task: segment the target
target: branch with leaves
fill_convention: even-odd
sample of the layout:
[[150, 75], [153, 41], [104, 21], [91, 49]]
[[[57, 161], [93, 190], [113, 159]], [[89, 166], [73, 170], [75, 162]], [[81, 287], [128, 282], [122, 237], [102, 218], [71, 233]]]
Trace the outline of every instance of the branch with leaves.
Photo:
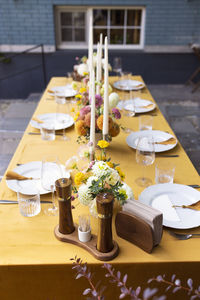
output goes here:
[[[128, 274], [122, 275], [120, 271], [116, 271], [110, 264], [105, 263], [102, 267], [107, 271], [104, 277], [109, 278], [110, 283], [116, 284], [120, 291], [119, 299], [122, 299], [128, 296], [132, 300], [163, 300], [167, 299], [166, 295], [157, 296], [156, 294], [160, 291], [157, 287], [152, 289], [148, 287], [144, 289], [143, 294], [140, 285], [135, 289], [127, 286]], [[105, 288], [100, 286], [100, 281], [96, 284], [93, 283], [93, 275], [88, 267], [87, 263], [83, 263], [81, 259], [76, 257], [71, 259], [73, 261], [73, 265], [72, 269], [76, 269], [76, 279], [83, 277], [87, 279], [90, 287], [84, 290], [83, 294], [84, 296], [89, 295], [93, 298], [90, 299], [102, 300], [105, 299], [103, 295]], [[200, 299], [200, 285], [196, 288], [193, 287], [193, 281], [190, 277], [187, 281], [187, 286], [181, 285], [181, 280], [177, 278], [175, 274], [171, 276], [171, 281], [165, 279], [165, 275], [158, 275], [157, 277], [149, 279], [147, 285], [154, 281], [168, 285], [167, 286], [164, 292], [168, 292], [171, 288], [172, 293], [175, 293], [181, 290], [185, 291], [188, 295], [190, 300]]]

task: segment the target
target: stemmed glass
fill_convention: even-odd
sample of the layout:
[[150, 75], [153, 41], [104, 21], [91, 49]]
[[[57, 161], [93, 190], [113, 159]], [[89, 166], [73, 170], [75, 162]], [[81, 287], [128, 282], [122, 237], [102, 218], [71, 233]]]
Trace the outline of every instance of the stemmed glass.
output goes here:
[[62, 138], [65, 142], [66, 141], [71, 139], [67, 136], [66, 135], [65, 128], [66, 118], [63, 117], [62, 113], [64, 113], [66, 109], [66, 113], [69, 110], [68, 105], [70, 105], [66, 103], [68, 103], [68, 99], [67, 101], [64, 96], [60, 96], [55, 94], [55, 102], [57, 103], [56, 112], [56, 120], [57, 122], [62, 124], [63, 125], [62, 134]]
[[[155, 150], [153, 137], [150, 135], [146, 136], [143, 136], [138, 139], [138, 141], [136, 149], [136, 162], [141, 165], [144, 166], [148, 166], [153, 164], [155, 160]], [[136, 181], [136, 182], [139, 186], [146, 187], [152, 184], [152, 180], [149, 178], [144, 177], [144, 174], [141, 178], [137, 178]]]
[[48, 155], [50, 156], [46, 157], [42, 160], [41, 175], [41, 183], [43, 188], [47, 191], [51, 192], [52, 198], [52, 205], [50, 205], [46, 206], [44, 211], [46, 215], [52, 216], [56, 216], [58, 213], [58, 207], [56, 201], [56, 199], [54, 194], [55, 188], [55, 181], [63, 177], [61, 165], [58, 159], [55, 155]]
[[121, 57], [115, 57], [113, 60], [113, 71], [117, 73], [119, 77], [121, 75], [122, 69], [122, 64]]

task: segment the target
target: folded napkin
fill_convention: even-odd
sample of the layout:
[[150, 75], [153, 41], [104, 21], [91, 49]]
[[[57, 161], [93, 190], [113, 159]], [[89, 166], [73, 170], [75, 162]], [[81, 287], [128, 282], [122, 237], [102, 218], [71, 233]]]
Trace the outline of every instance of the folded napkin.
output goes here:
[[6, 180], [30, 180], [35, 179], [31, 177], [27, 177], [19, 174], [13, 171], [7, 171], [6, 174]]
[[173, 137], [172, 137], [168, 139], [160, 142], [155, 142], [155, 144], [159, 144], [166, 145], [171, 144], [173, 144], [171, 145], [176, 144], [176, 139]]
[[40, 123], [41, 124], [45, 122], [41, 120], [36, 117], [33, 117], [32, 120], [38, 122], [36, 123]]

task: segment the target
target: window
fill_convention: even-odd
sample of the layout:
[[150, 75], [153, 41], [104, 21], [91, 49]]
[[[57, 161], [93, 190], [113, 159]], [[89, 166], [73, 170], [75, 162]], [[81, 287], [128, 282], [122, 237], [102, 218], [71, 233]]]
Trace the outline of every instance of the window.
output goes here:
[[127, 48], [132, 48], [141, 49], [144, 45], [144, 29], [145, 9], [141, 7], [129, 8], [122, 9], [118, 8], [77, 8], [63, 7], [56, 7], [56, 33], [57, 47], [62, 49], [63, 48], [81, 47], [86, 49], [88, 42], [88, 30], [87, 26], [89, 13], [93, 15], [93, 31], [94, 45], [98, 42], [100, 33], [103, 33], [104, 38], [107, 34], [110, 48], [124, 48], [125, 44]]

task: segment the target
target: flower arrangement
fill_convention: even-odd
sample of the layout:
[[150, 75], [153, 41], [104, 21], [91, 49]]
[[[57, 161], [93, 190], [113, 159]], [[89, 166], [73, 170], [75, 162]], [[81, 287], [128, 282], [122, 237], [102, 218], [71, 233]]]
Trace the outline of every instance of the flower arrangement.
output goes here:
[[[73, 68], [73, 72], [72, 75], [73, 79], [77, 81], [81, 81], [83, 79], [88, 76], [89, 68], [88, 66], [89, 64], [87, 56], [84, 56], [80, 58], [78, 57], [75, 58], [76, 62], [76, 63]], [[95, 51], [93, 54], [93, 67], [95, 68], [97, 64], [97, 54]], [[112, 69], [111, 65], [109, 63], [108, 65], [108, 70], [111, 71]], [[102, 59], [102, 68], [104, 68], [104, 59]]]
[[[76, 197], [78, 197], [80, 203], [84, 205], [89, 206], [91, 214], [96, 216], [96, 197], [99, 193], [103, 192], [107, 192], [112, 193], [121, 206], [129, 199], [134, 199], [133, 193], [131, 188], [124, 182], [125, 176], [124, 172], [121, 169], [118, 164], [111, 162], [111, 160], [106, 158], [106, 154], [105, 150], [109, 145], [108, 141], [100, 140], [97, 145], [101, 148], [101, 152], [100, 156], [96, 156], [96, 160], [92, 161], [86, 169], [81, 171], [77, 168], [77, 164], [71, 158], [70, 161], [73, 170], [72, 175], [75, 186], [73, 189]], [[88, 157], [85, 150], [84, 157]], [[69, 168], [69, 162], [68, 165]]]
[[[91, 109], [90, 104], [89, 93], [86, 87], [81, 87], [78, 94], [76, 95], [76, 99], [78, 99], [77, 104], [79, 106], [79, 110], [76, 114], [74, 119], [75, 121], [75, 127], [76, 131], [80, 137], [84, 136], [87, 140], [89, 137], [90, 129]], [[109, 107], [110, 111], [109, 116], [109, 133], [110, 137], [115, 137], [119, 134], [120, 130], [119, 126], [116, 122], [116, 120], [121, 118], [121, 113], [116, 107], [119, 101], [119, 97], [117, 93], [111, 93], [109, 96]], [[103, 125], [103, 99], [101, 93], [100, 95], [96, 94], [95, 97], [95, 103], [96, 107], [95, 112], [95, 118], [96, 124], [95, 123], [96, 133], [102, 133]], [[80, 141], [81, 137], [77, 140]]]

